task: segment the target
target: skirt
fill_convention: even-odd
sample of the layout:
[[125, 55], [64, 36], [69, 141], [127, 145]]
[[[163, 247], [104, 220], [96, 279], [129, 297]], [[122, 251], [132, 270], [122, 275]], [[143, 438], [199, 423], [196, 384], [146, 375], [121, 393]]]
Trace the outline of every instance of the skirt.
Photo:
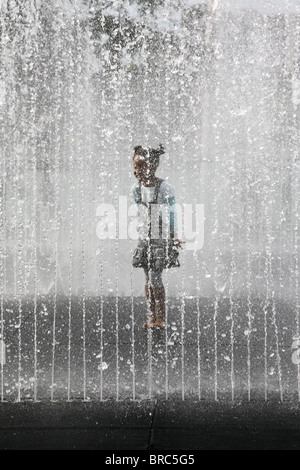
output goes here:
[[167, 268], [178, 267], [180, 266], [179, 257], [179, 251], [173, 240], [158, 239], [150, 240], [145, 240], [139, 239], [138, 244], [136, 248], [133, 253], [132, 263], [133, 267], [141, 267], [145, 269], [149, 269], [160, 270]]

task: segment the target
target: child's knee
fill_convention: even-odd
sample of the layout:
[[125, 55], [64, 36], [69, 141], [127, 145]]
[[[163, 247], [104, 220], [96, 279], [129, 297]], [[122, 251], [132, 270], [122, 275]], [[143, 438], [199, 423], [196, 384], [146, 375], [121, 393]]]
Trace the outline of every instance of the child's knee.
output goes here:
[[157, 272], [153, 271], [151, 272], [149, 277], [150, 281], [150, 286], [154, 288], [158, 288], [163, 287], [162, 272]]

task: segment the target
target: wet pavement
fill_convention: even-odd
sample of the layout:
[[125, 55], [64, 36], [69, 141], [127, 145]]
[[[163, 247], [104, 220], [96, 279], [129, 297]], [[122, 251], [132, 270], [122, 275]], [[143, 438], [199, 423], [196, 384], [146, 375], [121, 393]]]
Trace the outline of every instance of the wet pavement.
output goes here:
[[166, 330], [147, 331], [140, 328], [145, 318], [145, 301], [138, 298], [58, 298], [39, 299], [35, 307], [32, 299], [22, 300], [22, 304], [11, 301], [4, 304], [4, 339], [6, 343], [6, 363], [1, 370], [0, 448], [51, 449], [143, 449], [238, 450], [273, 449], [300, 450], [299, 434], [298, 365], [294, 363], [296, 320], [293, 305], [256, 299], [251, 301], [251, 319], [247, 299], [222, 299], [216, 304], [213, 299], [173, 299], [168, 300], [168, 326]]
[[188, 399], [183, 401], [173, 396], [169, 401], [161, 400], [134, 402], [125, 401], [119, 402], [113, 401], [93, 403], [4, 403], [0, 408], [0, 449], [35, 450], [131, 450], [144, 451], [187, 450], [191, 451], [202, 450], [300, 450], [300, 410], [298, 406], [272, 401], [267, 403], [259, 402], [232, 404], [216, 402], [199, 402]]

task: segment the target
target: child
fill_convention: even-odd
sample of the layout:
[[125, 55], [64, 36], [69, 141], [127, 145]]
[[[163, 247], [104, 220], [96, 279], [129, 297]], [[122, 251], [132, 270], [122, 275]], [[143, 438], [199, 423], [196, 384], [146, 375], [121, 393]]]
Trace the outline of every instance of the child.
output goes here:
[[[159, 165], [160, 155], [165, 154], [162, 144], [158, 149], [146, 148], [139, 146], [134, 147], [133, 164], [133, 172], [137, 180], [131, 188], [131, 197], [136, 204], [140, 219], [138, 228], [139, 236], [138, 244], [133, 256], [133, 267], [143, 267], [145, 274], [145, 296], [150, 311], [149, 320], [143, 324], [143, 328], [152, 327], [163, 327], [165, 323], [165, 291], [162, 279], [163, 268], [179, 266], [178, 257], [178, 248], [183, 242], [177, 238], [176, 229], [175, 197], [173, 187], [165, 181], [154, 176]], [[159, 234], [153, 232], [153, 209], [159, 207]]]

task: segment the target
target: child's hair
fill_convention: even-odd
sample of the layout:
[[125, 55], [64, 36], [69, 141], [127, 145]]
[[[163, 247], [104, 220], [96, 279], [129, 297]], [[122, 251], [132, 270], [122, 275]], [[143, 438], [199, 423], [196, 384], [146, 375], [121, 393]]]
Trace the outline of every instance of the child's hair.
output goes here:
[[157, 149], [151, 148], [144, 148], [140, 145], [135, 146], [134, 149], [134, 154], [133, 158], [137, 155], [143, 156], [147, 158], [151, 164], [158, 165], [160, 160], [160, 155], [164, 154], [165, 150], [162, 144], [161, 143]]

